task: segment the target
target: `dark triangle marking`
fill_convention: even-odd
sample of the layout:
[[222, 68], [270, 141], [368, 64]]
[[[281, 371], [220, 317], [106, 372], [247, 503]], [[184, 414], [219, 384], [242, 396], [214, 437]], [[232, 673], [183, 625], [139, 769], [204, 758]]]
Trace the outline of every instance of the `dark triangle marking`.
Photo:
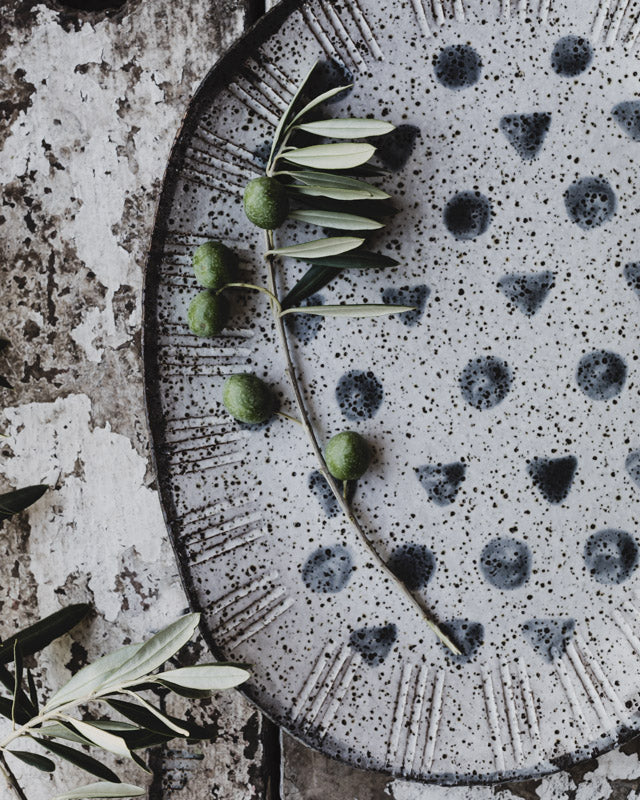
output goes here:
[[522, 631], [525, 638], [532, 647], [541, 657], [550, 662], [563, 656], [575, 630], [575, 621], [570, 618], [536, 618], [528, 621], [522, 625]]
[[523, 160], [531, 160], [537, 157], [543, 144], [551, 123], [551, 114], [546, 112], [535, 112], [528, 114], [513, 114], [504, 116], [500, 121], [500, 128], [509, 142]]
[[498, 288], [519, 310], [527, 316], [533, 316], [541, 307], [555, 283], [554, 272], [548, 271], [534, 273], [514, 273], [503, 276], [498, 282]]
[[534, 484], [550, 504], [559, 504], [568, 496], [577, 467], [577, 459], [574, 455], [557, 458], [533, 458], [528, 467], [528, 472]]
[[454, 462], [447, 464], [432, 464], [415, 468], [418, 479], [428, 495], [431, 501], [440, 506], [444, 506], [453, 503], [461, 483], [465, 480], [466, 465], [461, 462]]

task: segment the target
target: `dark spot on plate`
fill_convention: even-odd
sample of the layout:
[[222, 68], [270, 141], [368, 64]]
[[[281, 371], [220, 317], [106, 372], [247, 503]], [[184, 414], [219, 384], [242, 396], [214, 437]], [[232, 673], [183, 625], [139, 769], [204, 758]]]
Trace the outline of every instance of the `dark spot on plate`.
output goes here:
[[590, 176], [577, 179], [564, 193], [565, 205], [569, 218], [581, 228], [587, 230], [600, 226], [610, 219], [616, 211], [617, 203], [616, 196], [608, 181], [604, 178]]
[[568, 496], [577, 467], [577, 458], [573, 455], [555, 458], [533, 458], [528, 466], [528, 472], [533, 482], [535, 487], [539, 489], [545, 499], [552, 504], [559, 504]]
[[612, 115], [622, 130], [634, 141], [640, 141], [640, 100], [622, 102], [615, 106], [612, 111]]
[[486, 232], [491, 221], [492, 212], [490, 200], [478, 191], [464, 191], [456, 194], [449, 200], [445, 208], [443, 216], [445, 226], [454, 237], [459, 240], [467, 240], [474, 239]]
[[439, 506], [445, 506], [453, 503], [461, 484], [465, 480], [466, 465], [460, 461], [446, 464], [431, 464], [415, 468], [418, 479], [425, 490], [430, 500]]
[[593, 47], [587, 39], [574, 35], [568, 35], [558, 40], [554, 46], [551, 57], [551, 64], [554, 71], [564, 77], [574, 77], [584, 72], [592, 62], [593, 56]]
[[[347, 67], [335, 59], [327, 58], [318, 62], [307, 83], [305, 95], [309, 98], [314, 98], [330, 90], [340, 86], [346, 86], [354, 82], [354, 76]], [[343, 99], [352, 91], [353, 87], [351, 86], [325, 101], [326, 104], [336, 103]]]
[[544, 142], [551, 123], [551, 114], [546, 112], [534, 112], [527, 114], [512, 114], [502, 117], [499, 124], [502, 131], [519, 156], [524, 160], [531, 160], [536, 158]]
[[434, 55], [434, 71], [436, 79], [444, 86], [449, 89], [458, 90], [472, 86], [479, 80], [482, 64], [480, 57], [472, 46], [461, 44], [456, 44], [445, 47], [438, 53]]
[[388, 624], [384, 626], [366, 627], [355, 630], [350, 634], [349, 645], [358, 652], [370, 666], [378, 666], [383, 663], [391, 649], [397, 637], [397, 627], [393, 624]]
[[612, 351], [600, 350], [595, 350], [581, 358], [576, 371], [576, 380], [582, 392], [592, 400], [601, 401], [609, 400], [615, 397], [621, 392], [626, 380], [627, 372], [627, 365], [623, 358]]
[[447, 655], [453, 661], [457, 663], [468, 663], [473, 659], [484, 640], [484, 627], [481, 623], [468, 620], [469, 619], [452, 619], [441, 623], [441, 627], [443, 631], [453, 642], [461, 652], [461, 655], [456, 655], [446, 648]]
[[527, 316], [533, 316], [541, 307], [555, 283], [554, 272], [548, 271], [534, 273], [514, 273], [503, 276], [498, 282], [498, 288], [519, 310]]
[[381, 383], [372, 371], [351, 370], [340, 379], [336, 388], [336, 398], [344, 417], [353, 421], [372, 418], [378, 410], [382, 402], [383, 396], [383, 389]]
[[575, 620], [568, 618], [564, 619], [554, 618], [534, 618], [522, 625], [522, 631], [525, 638], [537, 654], [549, 662], [559, 658], [565, 653], [568, 644], [573, 636], [575, 629]]
[[499, 404], [508, 394], [513, 380], [511, 370], [506, 362], [494, 356], [482, 356], [469, 361], [462, 372], [459, 381], [461, 392], [464, 400], [478, 410], [484, 410], [492, 408]]
[[372, 142], [377, 148], [376, 154], [385, 168], [395, 171], [402, 169], [413, 153], [417, 139], [420, 135], [420, 130], [416, 126], [408, 124], [398, 125], [392, 132], [380, 137], [375, 137]]
[[430, 580], [435, 570], [436, 560], [431, 550], [427, 546], [414, 543], [407, 543], [395, 548], [387, 564], [389, 568], [405, 585], [411, 591], [415, 591], [424, 587]]
[[480, 561], [480, 570], [485, 580], [497, 588], [503, 590], [512, 590], [520, 587], [529, 579], [531, 568], [531, 552], [526, 543], [512, 537], [498, 537], [487, 543], [481, 552]]
[[631, 478], [638, 487], [640, 487], [640, 450], [630, 452], [625, 461], [625, 467]]
[[[305, 345], [309, 344], [317, 335], [323, 323], [323, 318], [319, 316], [314, 316], [310, 314], [292, 314], [285, 317], [285, 324], [298, 341]], [[324, 301], [322, 294], [315, 294], [299, 305], [303, 306], [311, 306], [322, 305]]]
[[389, 287], [382, 290], [382, 299], [384, 303], [398, 305], [414, 306], [415, 310], [397, 315], [396, 319], [406, 326], [411, 327], [415, 326], [423, 315], [426, 302], [430, 295], [431, 291], [428, 286], [422, 284], [413, 287], [405, 286], [397, 288], [393, 287]]
[[640, 262], [632, 262], [627, 264], [626, 264], [623, 271], [625, 279], [630, 288], [632, 289], [640, 299]]
[[[325, 513], [329, 517], [333, 517], [337, 516], [341, 513], [341, 508], [324, 476], [317, 470], [310, 473], [308, 479], [308, 487], [320, 503]], [[355, 495], [357, 481], [349, 481], [347, 485], [347, 500], [351, 503]]]
[[600, 583], [608, 585], [615, 585], [620, 584], [627, 580], [638, 566], [639, 552], [638, 544], [634, 537], [624, 530], [614, 529], [606, 529], [591, 534], [584, 545], [583, 557], [587, 568], [594, 579]]
[[315, 593], [336, 593], [340, 591], [346, 586], [353, 568], [349, 552], [343, 545], [337, 544], [330, 547], [323, 547], [316, 550], [308, 557], [302, 568], [302, 579], [306, 587]]

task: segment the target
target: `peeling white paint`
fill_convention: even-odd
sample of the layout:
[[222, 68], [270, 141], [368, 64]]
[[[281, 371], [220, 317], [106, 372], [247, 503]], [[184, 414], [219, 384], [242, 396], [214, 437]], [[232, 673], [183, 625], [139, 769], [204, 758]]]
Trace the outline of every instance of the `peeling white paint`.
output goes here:
[[[4, 475], [15, 487], [42, 481], [54, 487], [43, 500], [29, 509], [31, 571], [37, 583], [38, 601], [42, 614], [61, 607], [55, 591], [71, 574], [85, 574], [97, 608], [107, 621], [116, 621], [123, 610], [128, 610], [127, 623], [132, 635], [143, 636], [181, 613], [186, 604], [177, 576], [174, 560], [156, 492], [144, 485], [146, 462], [136, 452], [127, 438], [111, 431], [109, 427], [92, 427], [90, 399], [79, 394], [57, 399], [54, 403], [33, 403], [5, 410], [9, 426], [7, 432], [14, 455], [4, 466]], [[130, 597], [127, 601], [128, 609], [123, 609], [123, 592], [116, 585], [116, 577], [126, 561], [132, 562], [147, 595], [154, 593], [158, 596], [148, 609], [142, 609], [142, 598]]]

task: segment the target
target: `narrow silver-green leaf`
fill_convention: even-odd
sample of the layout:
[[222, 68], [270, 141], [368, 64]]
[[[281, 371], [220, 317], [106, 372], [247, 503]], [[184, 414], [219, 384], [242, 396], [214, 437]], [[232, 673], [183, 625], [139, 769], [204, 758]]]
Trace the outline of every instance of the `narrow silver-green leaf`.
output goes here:
[[160, 673], [154, 677], [160, 683], [170, 688], [175, 686], [210, 692], [232, 688], [246, 681], [250, 676], [250, 672], [245, 668], [232, 664], [214, 663], [176, 669]]
[[383, 227], [383, 224], [373, 219], [353, 214], [312, 209], [306, 210], [293, 210], [289, 215], [289, 218], [301, 222], [338, 230], [352, 230], [356, 231], [367, 230], [375, 230]]
[[55, 763], [50, 759], [39, 754], [28, 751], [20, 750], [7, 750], [5, 752], [30, 766], [45, 772], [53, 772], [55, 769]]
[[270, 165], [280, 141], [285, 128], [291, 120], [293, 109], [303, 90], [308, 80], [316, 66], [316, 61], [311, 67], [301, 81], [293, 97], [279, 120], [275, 130], [269, 157], [269, 163]]
[[298, 183], [308, 186], [321, 187], [335, 189], [353, 190], [366, 194], [359, 194], [357, 199], [378, 199], [382, 200], [391, 198], [389, 194], [365, 181], [345, 175], [313, 170], [296, 170], [284, 172], [289, 175]]
[[280, 316], [293, 313], [314, 315], [326, 317], [339, 317], [366, 318], [390, 315], [397, 313], [402, 313], [415, 310], [415, 307], [385, 304], [344, 304], [336, 305], [307, 306], [287, 309], [280, 314]]
[[319, 169], [340, 170], [349, 169], [360, 166], [368, 161], [375, 151], [375, 147], [366, 143], [357, 143], [343, 142], [318, 145], [287, 151], [284, 157], [291, 163], [301, 166]]
[[344, 86], [335, 87], [322, 93], [312, 100], [300, 110], [292, 120], [292, 125], [304, 118], [305, 115], [322, 103], [338, 94], [351, 88], [354, 84], [348, 84]]
[[131, 644], [100, 658], [94, 662], [85, 666], [80, 670], [50, 698], [42, 711], [50, 711], [66, 703], [86, 697], [96, 690], [111, 674], [125, 663], [141, 648], [144, 644]]
[[357, 139], [388, 134], [396, 127], [390, 123], [371, 119], [356, 118], [339, 119], [335, 118], [300, 124], [296, 127], [305, 132], [324, 137], [342, 139]]
[[339, 255], [357, 248], [363, 244], [364, 239], [356, 237], [328, 237], [326, 238], [266, 251], [268, 255], [288, 256], [293, 258], [306, 259], [321, 258]]
[[152, 705], [139, 695], [133, 692], [127, 692], [128, 695], [133, 696], [138, 703], [161, 722], [168, 728], [181, 736], [188, 737], [189, 731], [173, 722]]
[[365, 190], [348, 189], [336, 187], [327, 187], [319, 185], [288, 185], [287, 188], [292, 194], [296, 194], [313, 197], [323, 197], [335, 200], [344, 201], [352, 201], [373, 200], [372, 194]]
[[146, 790], [131, 784], [108, 782], [99, 782], [85, 785], [65, 793], [55, 796], [52, 800], [93, 800], [99, 798], [124, 798], [139, 797], [144, 795]]
[[150, 673], [159, 667], [185, 645], [192, 637], [198, 625], [200, 614], [189, 614], [182, 617], [160, 631], [143, 644], [140, 648], [103, 682], [99, 688], [102, 693], [111, 688], [133, 682]]
[[69, 717], [65, 720], [76, 729], [80, 735], [95, 745], [107, 751], [125, 758], [132, 758], [132, 754], [125, 742], [121, 737], [83, 721]]

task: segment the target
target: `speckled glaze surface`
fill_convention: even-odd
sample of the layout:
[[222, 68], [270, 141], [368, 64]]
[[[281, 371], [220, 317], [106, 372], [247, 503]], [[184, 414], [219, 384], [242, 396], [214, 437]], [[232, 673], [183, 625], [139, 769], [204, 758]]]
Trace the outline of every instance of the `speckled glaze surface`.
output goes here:
[[[192, 601], [203, 612], [205, 631], [215, 654], [254, 665], [249, 694], [268, 714], [305, 742], [355, 765], [428, 781], [468, 783], [538, 775], [613, 745], [638, 726], [640, 599], [637, 592], [640, 495], [640, 436], [637, 432], [640, 269], [638, 177], [640, 2], [617, 1], [507, 0], [316, 0], [281, 5], [213, 70], [194, 99], [170, 161], [147, 273], [145, 345], [149, 413], [165, 510]], [[278, 418], [262, 426], [242, 426], [226, 417], [219, 398], [226, 374], [252, 370], [277, 388], [282, 410], [292, 411], [291, 396], [263, 297], [234, 295], [232, 323], [223, 336], [205, 342], [190, 335], [184, 318], [197, 288], [189, 262], [195, 246], [209, 238], [222, 239], [240, 254], [244, 279], [264, 283], [263, 238], [242, 216], [243, 184], [261, 171], [265, 147], [298, 79], [317, 58], [321, 60], [317, 89], [351, 78], [356, 87], [329, 107], [332, 114], [361, 116], [371, 112], [400, 126], [377, 153], [402, 212], [371, 244], [402, 261], [398, 270], [349, 274], [329, 285], [314, 302], [404, 302], [418, 307], [413, 313], [377, 321], [297, 319], [287, 329], [308, 407], [322, 441], [346, 427], [364, 434], [375, 450], [374, 466], [354, 489], [353, 508], [379, 551], [411, 589], [417, 591], [464, 652], [457, 658], [445, 651], [393, 584], [382, 575], [329, 496], [302, 431]], [[279, 244], [311, 239], [317, 231], [290, 222], [277, 232]], [[280, 289], [290, 288], [306, 266], [287, 260], [279, 266]]]

